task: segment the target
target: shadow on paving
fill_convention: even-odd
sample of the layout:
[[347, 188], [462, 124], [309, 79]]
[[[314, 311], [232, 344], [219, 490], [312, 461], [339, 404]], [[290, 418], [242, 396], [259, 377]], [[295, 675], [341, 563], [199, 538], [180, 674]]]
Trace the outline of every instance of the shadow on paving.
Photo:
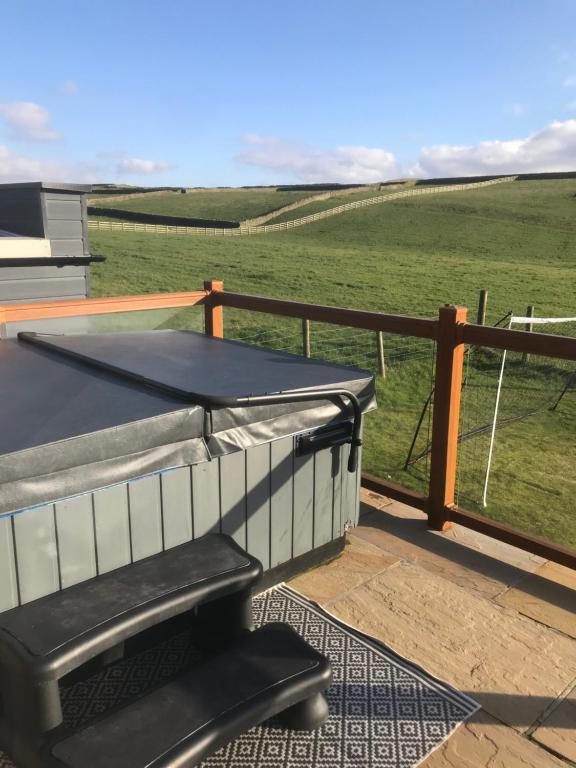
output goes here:
[[[540, 600], [544, 599], [556, 607], [566, 610], [576, 611], [576, 590], [501, 561], [497, 557], [482, 553], [469, 547], [464, 544], [429, 530], [425, 520], [401, 518], [363, 504], [361, 508], [361, 526], [378, 529], [391, 538], [389, 550], [384, 541], [381, 548], [395, 555], [392, 537], [408, 543], [423, 553], [431, 553], [443, 559], [475, 572], [487, 578], [504, 582], [503, 590], [507, 587], [518, 587], [524, 592]], [[418, 562], [418, 552], [408, 555], [404, 553], [398, 556], [409, 562]]]

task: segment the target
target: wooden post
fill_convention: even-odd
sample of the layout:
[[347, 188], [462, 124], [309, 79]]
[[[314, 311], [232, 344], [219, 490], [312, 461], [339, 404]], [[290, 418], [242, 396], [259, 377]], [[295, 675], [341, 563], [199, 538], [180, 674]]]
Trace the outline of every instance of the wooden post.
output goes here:
[[302, 341], [303, 355], [308, 358], [312, 357], [311, 356], [311, 343], [310, 324], [310, 320], [303, 318], [302, 321]]
[[224, 334], [223, 323], [223, 306], [215, 304], [213, 294], [224, 290], [224, 286], [223, 281], [215, 280], [204, 281], [204, 290], [211, 292], [207, 297], [204, 305], [205, 315], [205, 333], [214, 337], [223, 338]]
[[479, 298], [477, 318], [477, 325], [485, 325], [488, 292], [485, 288], [480, 290]]
[[386, 369], [384, 351], [384, 339], [382, 331], [377, 331], [376, 334], [377, 349], [378, 365], [378, 371], [381, 377], [384, 378], [386, 377]]
[[[534, 305], [528, 305], [526, 312], [526, 317], [533, 318], [535, 309]], [[526, 352], [522, 354], [522, 361], [525, 363], [529, 362], [530, 358], [530, 354]], [[533, 324], [528, 322], [525, 326], [525, 331], [529, 332], [533, 332]]]
[[435, 380], [434, 408], [432, 429], [428, 521], [429, 526], [435, 530], [445, 530], [452, 525], [447, 517], [446, 508], [455, 504], [455, 493], [460, 407], [464, 357], [464, 344], [459, 337], [459, 325], [466, 323], [467, 309], [463, 307], [445, 306], [439, 312]]

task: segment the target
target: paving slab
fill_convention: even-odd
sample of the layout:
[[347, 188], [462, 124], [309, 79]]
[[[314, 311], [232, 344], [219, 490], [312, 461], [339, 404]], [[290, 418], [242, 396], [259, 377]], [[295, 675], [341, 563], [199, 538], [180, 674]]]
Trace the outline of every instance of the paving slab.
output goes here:
[[544, 558], [523, 550], [501, 541], [458, 524], [454, 524], [447, 531], [435, 534], [459, 543], [467, 547], [528, 573], [534, 572], [547, 562]]
[[548, 626], [553, 627], [571, 636], [576, 638], [576, 572], [553, 563], [548, 562], [531, 575], [522, 580], [517, 587], [508, 590], [497, 598], [497, 602], [511, 608]]
[[399, 561], [398, 557], [384, 552], [377, 547], [351, 534], [347, 539], [344, 551], [339, 557], [327, 564], [304, 573], [291, 581], [290, 585], [313, 600], [323, 605], [355, 588]]
[[438, 749], [421, 764], [421, 768], [566, 768], [566, 764], [515, 731], [493, 718], [484, 711], [480, 711], [464, 724]]
[[416, 508], [381, 495], [361, 489], [361, 493], [360, 497], [361, 503], [361, 511], [371, 512], [375, 509], [385, 509], [387, 513], [396, 517], [404, 519], [422, 520], [427, 521], [427, 515], [422, 511]]
[[574, 688], [568, 697], [559, 703], [558, 707], [552, 710], [538, 729], [532, 734], [532, 738], [539, 743], [570, 761], [576, 764], [576, 688]]
[[520, 731], [524, 731], [535, 723], [576, 677], [576, 641], [458, 586], [445, 578], [406, 562], [400, 562], [365, 582], [347, 594], [332, 601], [328, 610], [340, 619], [381, 640], [398, 653], [475, 698], [487, 712]]
[[499, 559], [467, 546], [428, 529], [425, 519], [398, 517], [383, 511], [376, 510], [362, 518], [362, 525], [354, 530], [354, 535], [379, 547], [384, 551], [415, 564], [460, 586], [489, 598], [496, 597], [512, 585], [516, 585], [526, 576], [526, 572]]
[[[370, 508], [383, 509], [390, 507], [394, 504], [393, 500], [387, 497], [361, 487], [360, 492], [360, 501], [361, 505], [365, 505], [367, 511], [371, 511]], [[361, 509], [361, 515], [364, 510]]]
[[[538, 556], [458, 524], [454, 524], [444, 532], [432, 532], [435, 536], [454, 541], [469, 548], [526, 572], [534, 572], [544, 564], [546, 560]], [[361, 514], [365, 515], [378, 510], [384, 510], [387, 516], [410, 520], [427, 520], [427, 515], [423, 512], [400, 502], [393, 500], [362, 488], [361, 493]]]
[[550, 561], [549, 561], [536, 571], [537, 575], [555, 583], [562, 585], [576, 591], [576, 570], [568, 568]]

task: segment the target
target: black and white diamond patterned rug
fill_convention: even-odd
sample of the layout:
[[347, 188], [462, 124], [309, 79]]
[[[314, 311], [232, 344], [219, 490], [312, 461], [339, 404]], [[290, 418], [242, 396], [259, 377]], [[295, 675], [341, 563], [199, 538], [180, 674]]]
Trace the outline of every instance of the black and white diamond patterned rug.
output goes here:
[[[438, 681], [377, 642], [335, 620], [319, 607], [285, 585], [279, 585], [254, 598], [255, 625], [282, 620], [291, 625], [312, 645], [330, 658], [333, 669], [333, 682], [327, 694], [331, 717], [315, 732], [288, 731], [271, 722], [248, 732], [204, 761], [203, 768], [414, 768], [446, 740], [454, 729], [480, 708], [476, 702], [449, 686]], [[66, 724], [77, 727], [110, 708], [141, 693], [176, 674], [180, 668], [199, 661], [200, 655], [187, 633], [183, 633], [66, 689], [63, 693]], [[14, 768], [14, 764], [0, 752], [0, 768]]]

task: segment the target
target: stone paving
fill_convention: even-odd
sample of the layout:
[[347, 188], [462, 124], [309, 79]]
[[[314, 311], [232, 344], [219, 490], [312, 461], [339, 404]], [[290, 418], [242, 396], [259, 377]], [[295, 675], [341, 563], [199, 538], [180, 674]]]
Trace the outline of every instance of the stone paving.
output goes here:
[[476, 699], [483, 708], [422, 764], [423, 768], [542, 768], [576, 766], [576, 573], [456, 525], [445, 534], [428, 531], [422, 512], [364, 491], [360, 526], [350, 533], [345, 551], [338, 559], [295, 578], [290, 584], [343, 621], [379, 639], [401, 655]]

